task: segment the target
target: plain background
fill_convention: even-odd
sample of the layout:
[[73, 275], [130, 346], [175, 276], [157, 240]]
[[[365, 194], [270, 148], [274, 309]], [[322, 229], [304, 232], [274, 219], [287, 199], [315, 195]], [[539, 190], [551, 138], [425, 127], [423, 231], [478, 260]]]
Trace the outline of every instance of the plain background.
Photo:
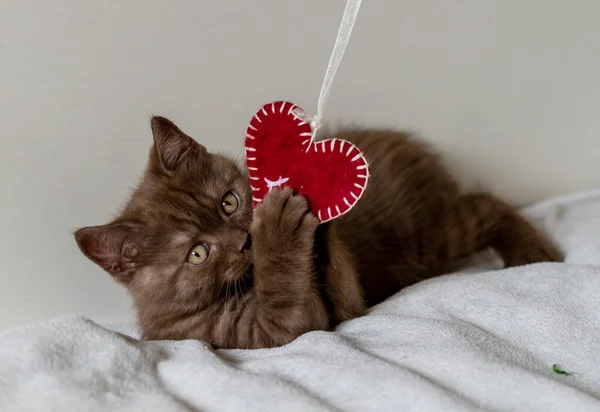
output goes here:
[[[318, 92], [344, 7], [344, 0], [248, 0], [208, 1], [186, 0], [0, 0], [0, 327], [76, 312], [99, 319], [129, 318], [131, 314], [126, 292], [79, 253], [71, 235], [78, 226], [103, 223], [113, 216], [140, 175], [151, 140], [148, 122], [150, 114], [164, 114], [211, 149], [241, 155], [245, 127], [258, 106], [276, 99], [290, 100], [314, 113]], [[519, 204], [599, 185], [600, 75], [600, 2], [596, 0], [372, 0], [364, 2], [326, 111], [327, 120], [407, 128], [423, 135], [448, 156], [449, 163], [466, 182], [477, 182]]]

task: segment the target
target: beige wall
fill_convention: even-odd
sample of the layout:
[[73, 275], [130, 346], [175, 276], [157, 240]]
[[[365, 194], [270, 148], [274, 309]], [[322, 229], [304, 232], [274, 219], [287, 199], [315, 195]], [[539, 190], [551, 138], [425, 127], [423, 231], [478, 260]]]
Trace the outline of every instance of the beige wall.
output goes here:
[[[116, 1], [0, 0], [0, 327], [73, 312], [100, 318], [127, 317], [129, 304], [124, 291], [78, 253], [70, 233], [77, 226], [103, 222], [111, 217], [139, 176], [151, 138], [147, 122], [151, 113], [167, 115], [211, 148], [241, 155], [242, 137], [250, 116], [263, 103], [276, 99], [290, 99], [312, 112], [344, 4], [343, 0], [244, 0], [210, 1], [122, 0]], [[334, 87], [327, 113], [329, 119], [409, 128], [420, 132], [446, 152], [462, 176], [473, 178], [515, 201], [527, 202], [600, 184], [600, 115], [600, 2], [596, 0], [555, 1], [551, 0], [373, 0], [364, 2], [357, 25]]]

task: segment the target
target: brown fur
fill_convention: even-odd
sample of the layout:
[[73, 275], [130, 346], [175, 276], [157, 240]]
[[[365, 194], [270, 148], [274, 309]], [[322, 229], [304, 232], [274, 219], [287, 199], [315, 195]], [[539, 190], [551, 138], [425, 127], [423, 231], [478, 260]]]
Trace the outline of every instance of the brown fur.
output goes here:
[[[560, 254], [550, 242], [506, 203], [486, 193], [461, 194], [452, 178], [435, 155], [422, 143], [401, 132], [378, 130], [348, 130], [337, 133], [336, 137], [352, 141], [362, 149], [371, 165], [372, 177], [366, 193], [349, 214], [328, 224], [319, 225], [305, 200], [288, 189], [272, 191], [253, 214], [247, 175], [228, 158], [210, 153], [165, 118], [154, 117], [151, 124], [155, 141], [143, 180], [120, 216], [108, 225], [84, 228], [76, 232], [77, 242], [84, 254], [102, 267], [128, 288], [133, 298], [144, 337], [150, 339], [200, 339], [222, 348], [253, 348], [278, 346], [289, 342], [306, 331], [331, 328], [342, 321], [362, 315], [367, 307], [383, 300], [404, 287], [440, 273], [449, 264], [486, 248], [493, 247], [509, 266], [562, 259]], [[187, 255], [199, 242], [210, 246], [210, 254], [205, 263], [198, 265], [187, 263]], [[229, 190], [239, 197], [239, 208], [229, 217], [223, 212], [220, 201]]]

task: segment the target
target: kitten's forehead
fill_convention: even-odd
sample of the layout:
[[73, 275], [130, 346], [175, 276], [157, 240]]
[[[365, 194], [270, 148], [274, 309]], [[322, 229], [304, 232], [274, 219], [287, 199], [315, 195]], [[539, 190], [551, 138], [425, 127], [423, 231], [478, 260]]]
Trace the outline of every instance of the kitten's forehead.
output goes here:
[[242, 177], [242, 172], [239, 166], [232, 160], [223, 156], [217, 155], [213, 155], [212, 160], [206, 169], [204, 170], [208, 173], [209, 177], [217, 181], [223, 182], [224, 181], [229, 183], [233, 180], [238, 179]]
[[167, 228], [181, 230], [182, 234], [200, 231], [205, 232], [212, 232], [218, 228], [220, 218], [218, 214], [220, 202], [224, 194], [229, 190], [233, 190], [243, 199], [249, 197], [249, 185], [243, 172], [233, 160], [217, 154], [208, 154], [203, 158], [198, 160], [178, 173], [169, 175], [151, 172], [146, 173], [142, 182], [132, 197], [124, 213], [125, 217], [145, 223], [155, 228]]
[[185, 190], [192, 187], [204, 196], [219, 198], [224, 194], [221, 192], [242, 178], [242, 173], [237, 164], [232, 160], [226, 157], [216, 154], [210, 154], [206, 158], [196, 163], [195, 167], [188, 168], [183, 175], [179, 176], [180, 178], [173, 181], [180, 189]]
[[193, 239], [193, 233], [190, 231], [184, 231], [180, 230], [175, 232], [170, 236], [170, 240], [169, 245], [174, 248], [179, 248], [184, 246], [188, 246]]

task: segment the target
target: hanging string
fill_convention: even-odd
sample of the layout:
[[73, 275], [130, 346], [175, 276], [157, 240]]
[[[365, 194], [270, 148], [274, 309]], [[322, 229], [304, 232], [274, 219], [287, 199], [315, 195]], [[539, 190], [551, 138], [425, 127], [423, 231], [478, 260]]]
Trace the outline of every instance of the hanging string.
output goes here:
[[[324, 79], [319, 96], [317, 110], [317, 114], [311, 118], [307, 119], [310, 123], [313, 133], [312, 138], [313, 142], [321, 125], [321, 121], [323, 118], [324, 110], [330, 94], [332, 83], [342, 59], [352, 31], [362, 0], [347, 0], [346, 5], [333, 50], [329, 61]], [[303, 114], [297, 113], [301, 116]]]

